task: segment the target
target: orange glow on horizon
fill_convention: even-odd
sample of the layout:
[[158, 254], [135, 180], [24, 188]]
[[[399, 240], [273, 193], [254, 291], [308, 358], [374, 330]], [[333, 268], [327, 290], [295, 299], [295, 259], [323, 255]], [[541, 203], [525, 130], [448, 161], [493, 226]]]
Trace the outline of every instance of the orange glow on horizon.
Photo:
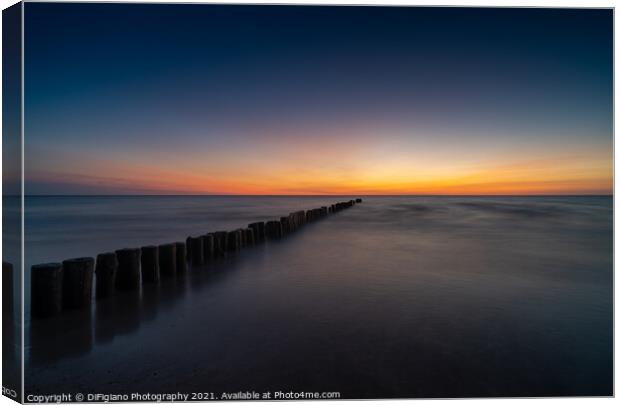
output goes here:
[[128, 167], [123, 171], [125, 175], [117, 177], [92, 175], [53, 174], [38, 175], [36, 180], [63, 182], [85, 185], [95, 184], [99, 187], [124, 190], [148, 194], [218, 194], [245, 195], [445, 195], [531, 195], [554, 194], [612, 194], [613, 182], [611, 166], [603, 164], [598, 167], [582, 167], [575, 172], [567, 172], [566, 168], [546, 164], [530, 165], [501, 166], [462, 174], [452, 172], [430, 171], [418, 175], [400, 171], [356, 171], [331, 175], [312, 171], [306, 174], [298, 172], [257, 173], [253, 176], [234, 173], [227, 175], [195, 175], [174, 171], [164, 171], [153, 168]]
[[234, 149], [197, 147], [188, 151], [158, 150], [103, 159], [98, 156], [64, 157], [60, 152], [53, 166], [58, 168], [27, 166], [27, 181], [91, 188], [93, 194], [196, 194], [267, 195], [494, 195], [611, 194], [613, 190], [613, 157], [607, 145], [554, 146], [547, 148], [543, 145], [514, 147], [490, 151], [473, 144], [441, 145], [413, 144], [398, 144], [360, 139], [354, 144], [335, 137], [320, 143], [295, 144], [264, 141], [253, 148], [236, 145]]

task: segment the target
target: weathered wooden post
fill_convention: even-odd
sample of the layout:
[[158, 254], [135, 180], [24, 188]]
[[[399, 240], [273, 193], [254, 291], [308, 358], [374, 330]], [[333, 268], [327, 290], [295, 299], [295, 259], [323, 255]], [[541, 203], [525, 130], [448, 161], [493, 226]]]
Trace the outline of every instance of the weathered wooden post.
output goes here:
[[192, 258], [191, 247], [191, 240], [192, 238], [188, 236], [186, 239], [186, 258], [188, 262], [191, 262]]
[[235, 252], [239, 250], [240, 246], [240, 235], [238, 231], [232, 231], [227, 233], [227, 250], [231, 252]]
[[134, 248], [124, 249], [115, 251], [118, 262], [118, 267], [116, 279], [116, 285], [118, 290], [135, 290], [139, 289], [140, 283], [140, 249]]
[[297, 213], [295, 212], [289, 214], [289, 220], [290, 226], [292, 231], [296, 231], [299, 227], [300, 226], [299, 222], [297, 218]]
[[217, 252], [216, 256], [221, 258], [225, 257], [227, 249], [228, 233], [229, 232], [223, 231], [219, 231], [214, 233], [214, 237], [216, 242], [217, 248]]
[[300, 226], [305, 224], [306, 222], [306, 218], [305, 211], [302, 210], [297, 212], [297, 219], [300, 225]]
[[268, 221], [265, 226], [266, 230], [266, 234], [269, 239], [278, 239], [282, 238], [282, 225], [280, 221]]
[[254, 231], [252, 228], [247, 228], [242, 231], [245, 233], [245, 237], [247, 245], [250, 246], [254, 245], [255, 244]]
[[238, 231], [240, 235], [240, 238], [242, 243], [242, 247], [245, 247], [249, 245], [249, 242], [247, 238], [246, 228], [239, 228]]
[[176, 254], [176, 268], [177, 274], [181, 274], [186, 272], [187, 268], [186, 244], [182, 242], [175, 242]]
[[63, 286], [62, 290], [63, 302], [63, 308], [68, 309], [81, 308], [90, 306], [92, 298], [92, 289], [94, 269], [94, 259], [90, 257], [82, 257], [63, 261]]
[[203, 243], [203, 250], [204, 260], [207, 261], [213, 259], [215, 254], [214, 249], [215, 249], [214, 236], [213, 234], [209, 234], [201, 236]]
[[246, 246], [247, 242], [246, 243], [245, 233], [243, 229], [236, 229], [236, 230], [232, 232], [237, 232], [239, 235], [239, 248], [243, 248]]
[[168, 244], [163, 244], [158, 247], [159, 257], [159, 261], [160, 275], [163, 277], [171, 277], [176, 275], [176, 246], [173, 242]]
[[202, 265], [204, 262], [204, 251], [203, 242], [200, 237], [190, 237], [189, 240], [189, 248], [191, 252], [191, 262], [193, 266]]
[[102, 253], [97, 256], [95, 272], [96, 276], [96, 299], [101, 299], [112, 295], [114, 291], [115, 287], [118, 262], [115, 253], [109, 253]]
[[219, 241], [217, 236], [216, 233], [212, 232], [207, 234], [210, 235], [211, 235], [213, 242], [213, 247], [212, 258], [214, 259], [218, 258], [220, 254], [219, 249]]
[[141, 261], [142, 283], [154, 283], [158, 282], [160, 278], [159, 265], [158, 254], [158, 250], [157, 246], [146, 246], [141, 248]]
[[290, 233], [290, 229], [289, 218], [287, 217], [281, 217], [280, 219], [282, 236], [286, 235], [286, 234]]
[[286, 217], [288, 224], [289, 233], [291, 233], [295, 231], [296, 230], [296, 226], [295, 222], [294, 215], [293, 213], [288, 213], [290, 214]]
[[62, 265], [59, 263], [48, 263], [35, 265], [31, 267], [31, 315], [35, 318], [43, 318], [58, 314], [62, 309], [62, 275]]
[[354, 201], [357, 203], [361, 203], [362, 201], [362, 199], [360, 198], [358, 198]]
[[205, 260], [210, 259], [214, 259], [218, 257], [218, 241], [216, 236], [215, 233], [211, 232], [206, 234], [206, 237], [209, 237], [211, 240], [211, 242], [206, 242], [207, 244], [211, 243], [211, 248], [210, 257], [206, 258], [206, 251], [205, 254]]
[[304, 225], [305, 221], [305, 211], [298, 211], [291, 214], [293, 225], [294, 230], [301, 228], [300, 227]]
[[255, 243], [260, 243], [264, 241], [265, 239], [265, 226], [264, 222], [256, 222], [248, 225], [248, 228], [252, 229], [254, 234], [254, 239]]

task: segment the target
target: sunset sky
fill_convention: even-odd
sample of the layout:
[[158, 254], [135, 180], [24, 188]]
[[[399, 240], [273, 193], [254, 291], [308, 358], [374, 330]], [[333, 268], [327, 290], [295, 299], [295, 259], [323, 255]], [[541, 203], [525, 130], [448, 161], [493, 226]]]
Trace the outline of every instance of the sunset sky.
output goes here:
[[341, 7], [77, 4], [25, 3], [25, 157], [27, 194], [606, 194], [612, 193], [612, 10]]

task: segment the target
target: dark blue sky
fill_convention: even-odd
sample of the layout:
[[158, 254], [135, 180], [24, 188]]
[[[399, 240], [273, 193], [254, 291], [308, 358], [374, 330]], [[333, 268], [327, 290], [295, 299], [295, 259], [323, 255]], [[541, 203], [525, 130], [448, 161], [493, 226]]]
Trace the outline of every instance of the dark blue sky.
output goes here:
[[[358, 176], [340, 180], [358, 184], [369, 192], [393, 182], [415, 191], [419, 178], [401, 178], [402, 172], [427, 170], [428, 178], [446, 181], [463, 173], [472, 174], [503, 170], [500, 163], [521, 167], [531, 161], [575, 163], [553, 178], [565, 185], [578, 180], [565, 172], [593, 172], [588, 180], [601, 186], [601, 175], [611, 164], [612, 126], [612, 10], [359, 7], [84, 4], [27, 3], [25, 21], [27, 170], [31, 179], [28, 186], [33, 193], [97, 192], [145, 192], [154, 186], [147, 173], [156, 172], [167, 179], [167, 189], [178, 192], [227, 192], [219, 182], [225, 180], [245, 191], [287, 181], [271, 174], [276, 170], [289, 170], [313, 178], [337, 169], [348, 170]], [[338, 183], [328, 178], [323, 183], [307, 181], [308, 192], [334, 190]], [[378, 165], [394, 156], [393, 172], [382, 167], [382, 177], [369, 182]], [[272, 152], [287, 159], [293, 151], [304, 150], [299, 158], [274, 166]], [[321, 161], [305, 154], [321, 154], [326, 144], [333, 153]], [[245, 159], [249, 171], [239, 170], [235, 159]], [[235, 165], [223, 175], [216, 169]], [[242, 180], [259, 174], [263, 177], [249, 182]], [[515, 181], [526, 182], [529, 174], [525, 173]], [[454, 174], [444, 173], [440, 167], [453, 169]]]

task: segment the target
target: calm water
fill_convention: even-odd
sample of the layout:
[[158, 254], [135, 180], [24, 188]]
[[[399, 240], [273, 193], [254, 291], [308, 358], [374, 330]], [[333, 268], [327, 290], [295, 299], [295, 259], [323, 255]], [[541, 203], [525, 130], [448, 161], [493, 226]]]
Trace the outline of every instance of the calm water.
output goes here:
[[[308, 226], [283, 241], [247, 249], [233, 257], [202, 268], [191, 269], [187, 276], [98, 303], [91, 313], [72, 312], [51, 321], [27, 322], [26, 392], [215, 392], [250, 390], [340, 391], [343, 398], [491, 396], [612, 395], [612, 307], [613, 295], [612, 198], [606, 197], [503, 198], [365, 197], [363, 203]], [[344, 199], [336, 197], [43, 197], [26, 199], [26, 265], [130, 247], [174, 241], [211, 231], [233, 229], [254, 221], [275, 218], [295, 210], [313, 208]]]

